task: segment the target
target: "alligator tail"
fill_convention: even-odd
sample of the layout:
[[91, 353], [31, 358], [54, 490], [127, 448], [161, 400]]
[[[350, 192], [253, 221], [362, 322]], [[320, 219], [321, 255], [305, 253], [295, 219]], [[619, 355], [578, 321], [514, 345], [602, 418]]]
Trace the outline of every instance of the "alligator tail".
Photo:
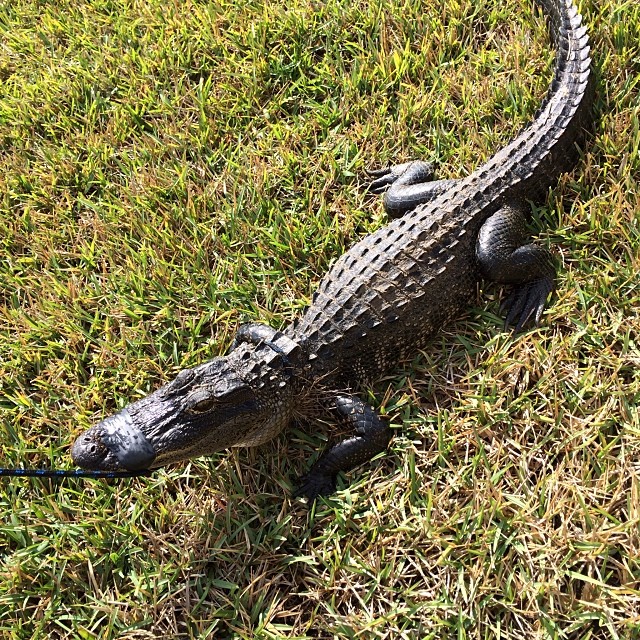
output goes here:
[[590, 50], [587, 30], [573, 0], [538, 0], [550, 18], [551, 26], [551, 36], [557, 50], [553, 80], [546, 97], [531, 123], [510, 143], [474, 172], [474, 177], [502, 175], [502, 184], [508, 185], [512, 195], [519, 195], [531, 199], [542, 194], [556, 182], [559, 174], [570, 170], [576, 162], [579, 152], [579, 145], [585, 137], [586, 128], [590, 122], [593, 97], [593, 75], [590, 65]]

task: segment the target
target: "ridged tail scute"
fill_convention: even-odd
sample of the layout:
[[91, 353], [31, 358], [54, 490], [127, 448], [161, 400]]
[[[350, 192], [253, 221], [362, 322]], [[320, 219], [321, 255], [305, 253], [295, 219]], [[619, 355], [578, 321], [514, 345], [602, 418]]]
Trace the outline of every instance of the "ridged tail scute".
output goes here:
[[533, 199], [541, 195], [556, 182], [559, 173], [570, 170], [574, 165], [589, 122], [593, 95], [593, 81], [588, 34], [577, 8], [572, 0], [538, 0], [549, 17], [551, 25], [551, 35], [557, 49], [553, 81], [547, 94], [533, 121], [515, 139], [477, 170], [476, 174], [502, 176], [503, 186], [528, 199]]

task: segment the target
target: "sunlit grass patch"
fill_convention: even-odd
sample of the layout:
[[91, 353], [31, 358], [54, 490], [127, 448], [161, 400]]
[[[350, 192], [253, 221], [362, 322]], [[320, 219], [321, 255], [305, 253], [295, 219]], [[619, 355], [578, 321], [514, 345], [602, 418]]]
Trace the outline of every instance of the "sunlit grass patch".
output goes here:
[[[556, 294], [541, 326], [518, 336], [504, 331], [498, 312], [499, 291], [492, 288], [406, 367], [369, 390], [370, 400], [391, 416], [396, 435], [389, 452], [341, 481], [341, 492], [309, 510], [289, 495], [296, 479], [332, 435], [329, 427], [298, 425], [261, 448], [229, 452], [160, 471], [150, 479], [107, 482], [4, 480], [0, 484], [0, 635], [9, 638], [632, 638], [640, 634], [640, 498], [639, 341], [640, 10], [633, 0], [583, 2], [598, 82], [594, 133], [579, 166], [535, 209], [535, 230], [558, 251], [561, 267]], [[329, 264], [355, 240], [386, 222], [379, 202], [364, 192], [364, 169], [418, 157], [437, 161], [439, 177], [464, 176], [518, 132], [534, 113], [549, 83], [552, 59], [546, 28], [525, 0], [345, 3], [97, 1], [44, 3], [24, 0], [0, 6], [0, 387], [2, 466], [70, 466], [69, 447], [75, 436], [102, 416], [155, 388], [181, 370], [225, 351], [239, 323], [253, 319], [281, 327], [300, 313]]]

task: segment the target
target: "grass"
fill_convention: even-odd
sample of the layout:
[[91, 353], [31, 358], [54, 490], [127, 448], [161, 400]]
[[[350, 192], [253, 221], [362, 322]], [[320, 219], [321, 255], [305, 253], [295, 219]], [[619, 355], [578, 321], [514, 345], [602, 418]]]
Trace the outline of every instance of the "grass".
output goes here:
[[[447, 328], [424, 353], [370, 390], [371, 400], [391, 415], [396, 432], [389, 454], [350, 474], [338, 494], [310, 510], [289, 495], [298, 475], [331, 435], [323, 426], [296, 427], [261, 448], [228, 452], [162, 470], [150, 478], [117, 482], [10, 480], [0, 482], [0, 638], [26, 638], [359, 638], [640, 638], [640, 337], [640, 7], [635, 0], [586, 0], [581, 7], [590, 27], [598, 83], [595, 130], [580, 164], [535, 211], [536, 230], [561, 255], [557, 293], [540, 327], [517, 336], [503, 331], [495, 288], [480, 296], [469, 315]], [[280, 327], [301, 312], [322, 275], [344, 248], [385, 221], [380, 202], [364, 193], [364, 168], [417, 157], [437, 160], [440, 177], [465, 176], [530, 120], [549, 83], [552, 56], [543, 20], [534, 19], [528, 0], [491, 0], [274, 2], [234, 1], [17, 0], [0, 6], [0, 297], [0, 436], [3, 466], [70, 466], [69, 447], [75, 436], [98, 419], [171, 379], [178, 370], [224, 352], [239, 323], [253, 318]]]

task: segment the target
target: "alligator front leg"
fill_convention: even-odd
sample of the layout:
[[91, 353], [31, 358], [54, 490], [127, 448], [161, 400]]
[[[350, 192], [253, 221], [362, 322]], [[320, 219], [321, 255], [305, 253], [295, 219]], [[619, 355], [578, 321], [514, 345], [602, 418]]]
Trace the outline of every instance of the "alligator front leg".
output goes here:
[[336, 475], [341, 471], [348, 471], [369, 460], [378, 453], [386, 449], [391, 438], [391, 432], [387, 420], [379, 416], [371, 406], [354, 396], [340, 395], [333, 400], [334, 408], [339, 417], [353, 428], [356, 435], [333, 446], [320, 457], [307, 474], [300, 479], [301, 485], [293, 495], [298, 496], [305, 496], [312, 502], [320, 495], [329, 495], [335, 491]]
[[377, 194], [384, 193], [383, 205], [388, 215], [393, 218], [400, 217], [409, 211], [414, 209], [419, 205], [430, 201], [448, 189], [456, 181], [452, 180], [433, 180], [434, 173], [433, 164], [422, 161], [411, 161], [386, 168], [367, 172], [375, 179], [369, 186], [369, 190]]
[[551, 254], [547, 249], [531, 242], [527, 231], [523, 212], [516, 207], [504, 206], [486, 220], [479, 233], [476, 246], [476, 256], [482, 273], [489, 280], [500, 283], [514, 285], [511, 293], [503, 304], [503, 309], [507, 311], [506, 324], [513, 324], [517, 320], [516, 330], [518, 331], [533, 317], [536, 324], [539, 322], [548, 297], [554, 287], [555, 268]]

